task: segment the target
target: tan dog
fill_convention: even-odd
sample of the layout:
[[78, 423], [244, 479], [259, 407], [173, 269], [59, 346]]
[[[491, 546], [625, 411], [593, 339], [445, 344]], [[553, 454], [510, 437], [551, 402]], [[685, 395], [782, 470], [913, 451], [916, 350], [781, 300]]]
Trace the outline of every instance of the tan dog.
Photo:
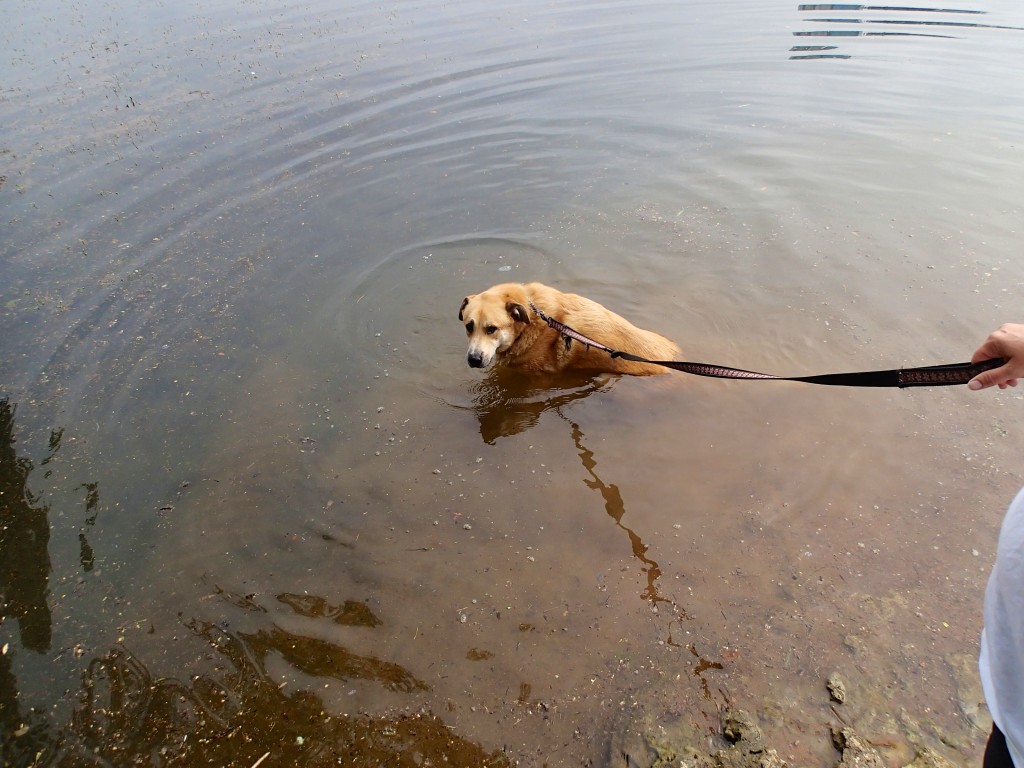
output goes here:
[[677, 345], [664, 337], [636, 327], [620, 316], [582, 296], [564, 293], [540, 283], [520, 284], [509, 283], [495, 286], [479, 294], [466, 296], [459, 311], [459, 319], [464, 322], [469, 341], [467, 360], [470, 367], [485, 368], [497, 363], [508, 367], [536, 373], [552, 373], [570, 369], [637, 375], [653, 375], [668, 372], [664, 367], [612, 358], [609, 353], [574, 341], [568, 342], [533, 310], [531, 303], [549, 317], [608, 347], [652, 360], [672, 360], [679, 352]]

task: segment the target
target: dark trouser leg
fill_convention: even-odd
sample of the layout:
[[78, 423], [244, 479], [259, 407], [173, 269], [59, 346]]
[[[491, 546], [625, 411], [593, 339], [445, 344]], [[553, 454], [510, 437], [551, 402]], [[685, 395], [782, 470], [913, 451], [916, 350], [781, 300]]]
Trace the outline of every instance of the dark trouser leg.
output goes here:
[[1014, 768], [1011, 756], [1008, 749], [1004, 735], [998, 727], [994, 724], [992, 733], [990, 735], [984, 756], [983, 768]]

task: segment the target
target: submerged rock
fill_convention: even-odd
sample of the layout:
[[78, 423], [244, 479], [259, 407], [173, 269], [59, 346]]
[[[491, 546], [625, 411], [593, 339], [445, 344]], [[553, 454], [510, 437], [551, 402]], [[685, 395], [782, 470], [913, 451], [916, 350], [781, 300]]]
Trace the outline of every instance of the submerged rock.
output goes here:
[[826, 682], [826, 686], [830, 694], [832, 700], [838, 703], [845, 702], [847, 693], [845, 683], [837, 673], [832, 673], [828, 678]]
[[787, 763], [778, 756], [776, 750], [767, 747], [762, 730], [753, 718], [744, 710], [729, 710], [721, 717], [722, 736], [729, 746], [711, 753], [706, 749], [714, 747], [708, 743], [709, 737], [693, 724], [683, 720], [671, 726], [662, 724], [654, 727], [643, 717], [630, 723], [626, 730], [614, 738], [610, 757], [612, 765], [624, 765], [628, 768], [752, 768], [787, 768]]
[[709, 740], [706, 731], [689, 718], [682, 717], [674, 722], [657, 721], [646, 712], [625, 715], [621, 718], [611, 742], [609, 753], [609, 764], [629, 768], [714, 768], [703, 746]]
[[974, 728], [986, 737], [992, 726], [992, 720], [985, 701], [978, 671], [977, 654], [951, 653], [946, 656], [945, 660], [954, 677], [957, 691], [957, 702], [961, 711]]
[[934, 751], [926, 747], [920, 749], [914, 761], [903, 768], [955, 768], [954, 764]]
[[728, 748], [717, 752], [712, 758], [711, 765], [715, 768], [786, 768], [787, 763], [778, 756], [776, 750], [767, 747], [761, 729], [750, 715], [743, 710], [730, 710], [725, 713], [722, 726], [723, 736], [732, 744]]
[[[678, 708], [668, 711], [653, 707], [621, 712], [611, 738], [608, 764], [632, 768], [788, 768], [788, 764], [769, 744], [761, 727], [761, 721], [742, 709], [729, 709], [722, 713], [716, 728], [713, 714]], [[870, 713], [862, 720], [858, 718], [856, 729], [849, 724], [833, 725], [826, 731], [840, 756], [833, 768], [953, 768], [954, 764], [933, 748], [924, 746], [925, 738], [949, 746], [948, 738], [940, 733], [926, 734], [906, 717], [895, 714], [880, 719], [878, 713]], [[874, 743], [860, 736], [858, 731], [874, 734]], [[834, 682], [843, 682], [831, 674], [828, 687], [831, 692]]]
[[832, 727], [832, 741], [838, 751], [842, 752], [842, 758], [835, 768], [886, 768], [884, 761], [876, 750], [869, 746], [850, 728], [840, 728]]

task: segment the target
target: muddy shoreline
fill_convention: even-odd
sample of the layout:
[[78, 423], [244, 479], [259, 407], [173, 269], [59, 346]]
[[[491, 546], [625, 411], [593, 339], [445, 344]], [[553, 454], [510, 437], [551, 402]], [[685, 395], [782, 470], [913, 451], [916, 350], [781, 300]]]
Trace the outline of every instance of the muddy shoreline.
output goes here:
[[[905, 710], [890, 712], [859, 702], [865, 682], [860, 676], [834, 672], [821, 682], [822, 699], [831, 715], [814, 723], [815, 717], [806, 712], [805, 736], [831, 745], [835, 751], [834, 768], [951, 768], [962, 764], [963, 753], [972, 751], [971, 744], [983, 743], [992, 725], [971, 656], [957, 653], [944, 659], [957, 679], [957, 704], [969, 729], [965, 732], [936, 730]], [[645, 696], [648, 706], [621, 715], [616, 723], [607, 758], [608, 766], [624, 765], [630, 768], [783, 768], [800, 764], [785, 759], [761, 726], [777, 716], [777, 703], [770, 701], [759, 702], [754, 713], [737, 705], [723, 707], [715, 724], [700, 726], [690, 714], [672, 711], [672, 692], [665, 688]]]

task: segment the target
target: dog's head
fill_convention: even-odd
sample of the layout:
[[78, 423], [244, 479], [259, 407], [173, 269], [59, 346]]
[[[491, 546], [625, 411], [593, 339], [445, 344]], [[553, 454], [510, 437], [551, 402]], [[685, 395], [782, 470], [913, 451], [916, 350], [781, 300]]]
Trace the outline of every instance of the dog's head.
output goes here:
[[496, 286], [482, 293], [468, 296], [463, 300], [458, 317], [464, 324], [469, 341], [467, 360], [470, 367], [487, 368], [509, 349], [525, 327], [530, 324], [530, 315], [526, 305], [529, 301], [521, 286], [509, 284]]

